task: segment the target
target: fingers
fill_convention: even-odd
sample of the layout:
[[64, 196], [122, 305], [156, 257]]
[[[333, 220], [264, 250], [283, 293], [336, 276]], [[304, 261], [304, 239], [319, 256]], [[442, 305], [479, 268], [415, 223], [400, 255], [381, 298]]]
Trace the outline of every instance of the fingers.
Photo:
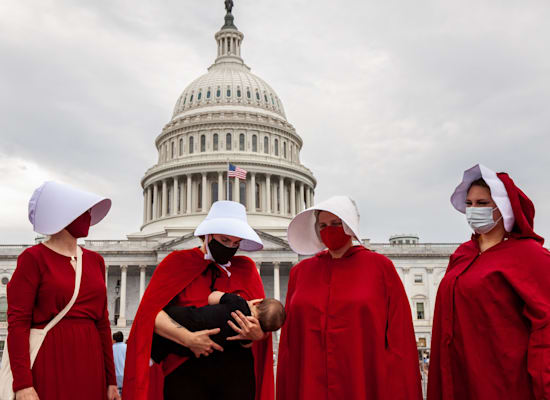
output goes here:
[[232, 316], [239, 325], [241, 329], [247, 334], [250, 328], [250, 323], [247, 319], [246, 316], [239, 311], [235, 312], [230, 313]]
[[243, 333], [242, 332], [242, 330], [238, 327], [230, 320], [228, 320], [228, 324], [233, 330], [239, 334]]
[[205, 334], [209, 336], [217, 334], [220, 332], [220, 328], [213, 328], [215, 329], [211, 329], [203, 330], [196, 333], [200, 334]]
[[[223, 351], [223, 347], [216, 343], [217, 342], [212, 341], [211, 348], [220, 351], [224, 352]], [[210, 351], [213, 352], [213, 350]]]
[[229, 337], [225, 340], [231, 341], [238, 340], [244, 340], [245, 338], [240, 334], [235, 336]]

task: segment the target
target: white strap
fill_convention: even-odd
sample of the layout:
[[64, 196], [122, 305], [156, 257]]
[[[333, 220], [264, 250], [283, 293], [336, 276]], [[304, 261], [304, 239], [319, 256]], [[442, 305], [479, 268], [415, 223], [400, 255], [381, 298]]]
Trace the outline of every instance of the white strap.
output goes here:
[[58, 323], [67, 313], [74, 304], [79, 293], [80, 286], [82, 274], [82, 249], [77, 245], [76, 268], [75, 288], [72, 297], [69, 302], [59, 314], [48, 323], [43, 329], [44, 333], [46, 333]]

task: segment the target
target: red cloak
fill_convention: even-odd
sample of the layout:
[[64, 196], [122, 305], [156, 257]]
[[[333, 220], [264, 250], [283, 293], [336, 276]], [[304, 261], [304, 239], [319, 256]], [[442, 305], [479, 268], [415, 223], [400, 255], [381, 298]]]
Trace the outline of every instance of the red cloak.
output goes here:
[[277, 400], [363, 400], [367, 399], [386, 400], [418, 400], [422, 399], [418, 356], [409, 303], [399, 276], [390, 260], [361, 246], [354, 246], [341, 259], [334, 259], [325, 251], [296, 265], [290, 273], [286, 305], [287, 319], [282, 329], [277, 370]]
[[[133, 323], [128, 341], [123, 388], [123, 399], [128, 400], [162, 399], [162, 383], [156, 382], [150, 382], [150, 369], [149, 365], [154, 322], [157, 314], [175, 297], [196, 279], [212, 279], [203, 273], [211, 261], [204, 260], [204, 254], [197, 248], [188, 250], [176, 251], [169, 254], [158, 266], [144, 294]], [[254, 263], [250, 258], [242, 256], [236, 256], [231, 259], [231, 285], [230, 289], [248, 300], [265, 297], [262, 283]], [[272, 400], [274, 395], [272, 341], [270, 336], [264, 340], [254, 342], [252, 349], [255, 361], [256, 385], [256, 400]], [[152, 371], [157, 380], [162, 377], [157, 366], [153, 365]], [[174, 364], [168, 367], [163, 366], [165, 371], [173, 370]], [[181, 359], [179, 363], [183, 362], [187, 359]]]
[[476, 234], [469, 241], [461, 245], [451, 257], [447, 271], [438, 289], [434, 318], [428, 385], [428, 400], [456, 400], [489, 399], [532, 400], [550, 399], [550, 253], [541, 246], [544, 240], [533, 231], [534, 206], [524, 193], [516, 187], [508, 175], [501, 173], [497, 175], [504, 183], [514, 212], [515, 224], [506, 240], [480, 253]]

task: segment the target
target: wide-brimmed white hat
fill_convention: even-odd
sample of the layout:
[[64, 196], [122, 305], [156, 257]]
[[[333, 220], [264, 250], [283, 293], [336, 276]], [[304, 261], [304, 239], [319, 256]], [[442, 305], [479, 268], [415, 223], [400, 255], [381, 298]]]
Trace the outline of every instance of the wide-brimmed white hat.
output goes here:
[[111, 201], [110, 199], [63, 184], [52, 181], [47, 181], [34, 191], [28, 205], [28, 218], [32, 225], [35, 232], [45, 235], [51, 235], [59, 232], [67, 226], [86, 211], [91, 209], [91, 225], [95, 225], [103, 219], [111, 208]]
[[474, 181], [481, 178], [486, 182], [490, 189], [492, 198], [496, 204], [503, 218], [504, 227], [507, 232], [511, 232], [515, 221], [513, 210], [509, 197], [503, 182], [498, 177], [496, 173], [488, 168], [481, 164], [478, 164], [464, 171], [462, 182], [456, 188], [451, 197], [451, 202], [455, 209], [462, 213], [466, 212], [466, 199], [469, 188]]
[[213, 203], [207, 216], [196, 229], [194, 233], [195, 236], [201, 236], [211, 234], [223, 234], [238, 237], [242, 239], [239, 248], [244, 251], [257, 251], [263, 249], [263, 244], [257, 233], [248, 225], [245, 207], [241, 204], [233, 201], [218, 201]]
[[316, 211], [327, 211], [337, 216], [342, 220], [344, 229], [346, 233], [362, 243], [359, 232], [359, 224], [360, 216], [355, 202], [349, 196], [334, 196], [312, 207], [307, 209], [296, 215], [289, 225], [288, 230], [288, 242], [293, 251], [299, 254], [304, 255], [314, 254], [326, 248], [326, 245], [321, 241], [316, 224]]

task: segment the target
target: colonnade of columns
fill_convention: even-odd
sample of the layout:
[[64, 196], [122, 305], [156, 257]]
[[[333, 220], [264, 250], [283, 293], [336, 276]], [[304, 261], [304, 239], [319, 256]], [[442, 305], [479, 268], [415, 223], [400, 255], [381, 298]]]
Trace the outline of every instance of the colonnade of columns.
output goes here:
[[198, 212], [206, 212], [214, 201], [222, 199], [229, 199], [240, 202], [246, 206], [248, 212], [260, 212], [277, 215], [286, 215], [293, 216], [297, 213], [313, 205], [314, 190], [307, 182], [285, 177], [280, 175], [250, 172], [247, 175], [247, 179], [242, 181], [237, 178], [231, 178], [228, 195], [226, 175], [225, 171], [182, 175], [163, 179], [149, 184], [143, 192], [144, 196], [143, 224], [165, 217], [190, 214]]
[[[127, 290], [127, 278], [129, 266], [124, 264], [119, 266], [120, 274], [120, 286], [118, 295], [120, 299], [120, 306], [116, 326], [119, 327], [127, 327], [127, 317], [126, 310], [128, 301]], [[280, 301], [281, 298], [280, 269], [281, 262], [270, 262], [273, 266], [273, 297]], [[143, 296], [146, 286], [146, 275], [147, 265], [136, 265], [139, 269], [139, 299], [129, 299], [133, 302], [139, 302]], [[108, 292], [109, 265], [106, 265], [105, 272], [105, 280]], [[258, 262], [257, 266], [260, 272], [263, 263]], [[271, 293], [266, 293], [269, 297]]]

